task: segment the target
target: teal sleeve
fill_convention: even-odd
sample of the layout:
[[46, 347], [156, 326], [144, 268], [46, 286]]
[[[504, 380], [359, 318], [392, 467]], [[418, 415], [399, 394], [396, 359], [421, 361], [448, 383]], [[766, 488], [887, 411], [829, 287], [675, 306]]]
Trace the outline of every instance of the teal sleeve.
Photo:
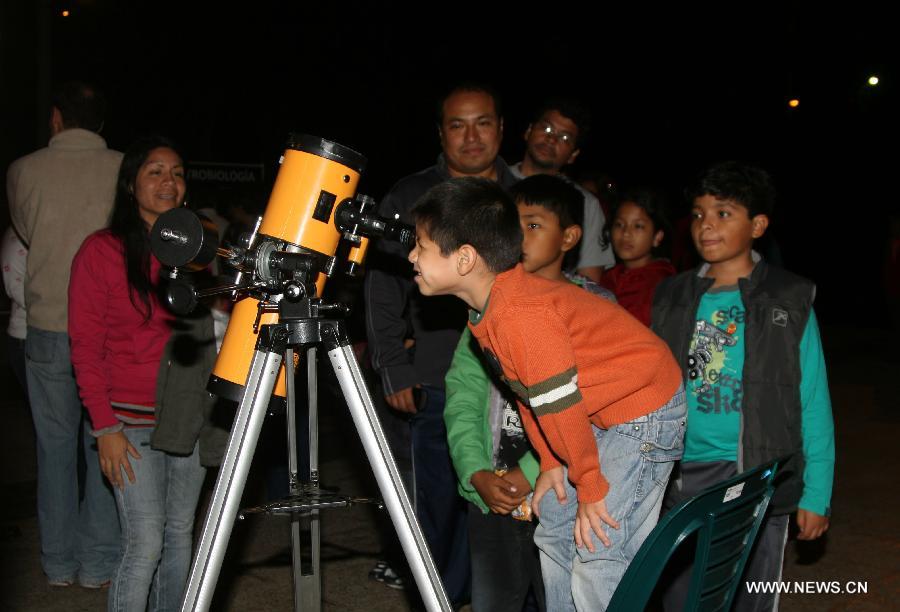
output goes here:
[[804, 488], [799, 504], [800, 508], [825, 516], [829, 516], [833, 482], [835, 455], [834, 426], [823, 351], [815, 313], [811, 311], [800, 345], [801, 385], [801, 427], [805, 465], [803, 476]]
[[474, 341], [469, 330], [465, 329], [461, 337], [445, 379], [446, 399], [444, 414], [450, 453], [458, 479], [459, 493], [466, 499], [477, 505], [486, 513], [488, 508], [470, 482], [472, 474], [481, 470], [493, 470], [492, 463], [493, 446], [488, 419], [489, 378], [475, 352]]

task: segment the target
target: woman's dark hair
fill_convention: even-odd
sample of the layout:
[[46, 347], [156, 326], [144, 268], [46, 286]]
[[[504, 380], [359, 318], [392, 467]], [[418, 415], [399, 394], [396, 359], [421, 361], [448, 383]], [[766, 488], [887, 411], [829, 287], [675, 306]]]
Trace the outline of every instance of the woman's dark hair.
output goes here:
[[150, 252], [148, 227], [139, 212], [137, 201], [134, 194], [136, 181], [139, 171], [153, 150], [161, 147], [170, 148], [181, 156], [175, 144], [170, 140], [161, 136], [148, 136], [135, 141], [125, 153], [119, 171], [113, 210], [109, 226], [110, 231], [122, 241], [124, 253], [130, 300], [137, 310], [143, 313], [145, 320], [150, 318], [152, 308], [151, 295], [153, 286], [150, 276]]
[[606, 220], [601, 239], [601, 244], [605, 249], [611, 242], [611, 230], [619, 210], [623, 205], [631, 203], [641, 208], [650, 219], [653, 225], [653, 233], [662, 230], [664, 234], [662, 243], [651, 251], [655, 257], [665, 253], [667, 243], [671, 233], [671, 228], [667, 218], [668, 201], [663, 193], [653, 188], [647, 187], [637, 187], [624, 190], [616, 201], [611, 211], [610, 217]]

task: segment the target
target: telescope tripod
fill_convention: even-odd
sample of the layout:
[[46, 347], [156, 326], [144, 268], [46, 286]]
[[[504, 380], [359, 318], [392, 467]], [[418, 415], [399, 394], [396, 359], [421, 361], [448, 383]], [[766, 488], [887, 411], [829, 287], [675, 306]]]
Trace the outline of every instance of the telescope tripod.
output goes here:
[[[322, 491], [318, 487], [318, 457], [315, 373], [315, 348], [320, 345], [326, 351], [340, 386], [425, 606], [429, 612], [449, 612], [451, 607], [390, 450], [342, 321], [323, 317], [326, 313], [341, 308], [324, 304], [319, 299], [304, 299], [294, 303], [284, 300], [279, 304], [280, 322], [261, 326], [252, 362], [214, 490], [182, 604], [182, 612], [209, 610], [266, 411], [283, 361], [287, 364], [287, 396], [290, 484], [291, 498], [251, 511], [292, 513], [292, 552], [295, 609], [320, 610], [321, 604], [318, 510], [325, 508], [346, 506], [361, 501]], [[292, 364], [295, 348], [306, 349], [310, 391], [310, 483], [301, 485], [297, 477], [296, 431], [294, 422], [295, 398]], [[309, 518], [312, 552], [310, 573], [304, 574], [301, 567], [301, 518]]]

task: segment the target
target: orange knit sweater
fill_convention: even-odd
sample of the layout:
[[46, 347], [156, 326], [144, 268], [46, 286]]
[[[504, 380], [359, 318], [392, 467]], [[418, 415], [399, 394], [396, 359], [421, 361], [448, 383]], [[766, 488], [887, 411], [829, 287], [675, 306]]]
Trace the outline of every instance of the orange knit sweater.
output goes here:
[[606, 429], [652, 412], [670, 400], [681, 383], [681, 371], [666, 344], [621, 307], [571, 284], [547, 280], [525, 272], [520, 263], [513, 269], [497, 276], [484, 311], [479, 318], [474, 315], [468, 326], [488, 357], [495, 356], [504, 379], [520, 399], [522, 419], [530, 441], [540, 455], [542, 471], [557, 467], [560, 460], [566, 464], [580, 502], [595, 502], [604, 498], [610, 486], [602, 474], [591, 424]]

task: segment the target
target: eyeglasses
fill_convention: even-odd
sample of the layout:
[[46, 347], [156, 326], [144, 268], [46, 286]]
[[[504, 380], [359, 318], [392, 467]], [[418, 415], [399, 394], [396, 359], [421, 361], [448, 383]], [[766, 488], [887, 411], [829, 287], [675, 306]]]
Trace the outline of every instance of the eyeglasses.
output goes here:
[[566, 144], [575, 144], [575, 135], [568, 132], [558, 130], [551, 124], [545, 121], [541, 121], [536, 126], [537, 130], [549, 136], [555, 136], [560, 141]]

